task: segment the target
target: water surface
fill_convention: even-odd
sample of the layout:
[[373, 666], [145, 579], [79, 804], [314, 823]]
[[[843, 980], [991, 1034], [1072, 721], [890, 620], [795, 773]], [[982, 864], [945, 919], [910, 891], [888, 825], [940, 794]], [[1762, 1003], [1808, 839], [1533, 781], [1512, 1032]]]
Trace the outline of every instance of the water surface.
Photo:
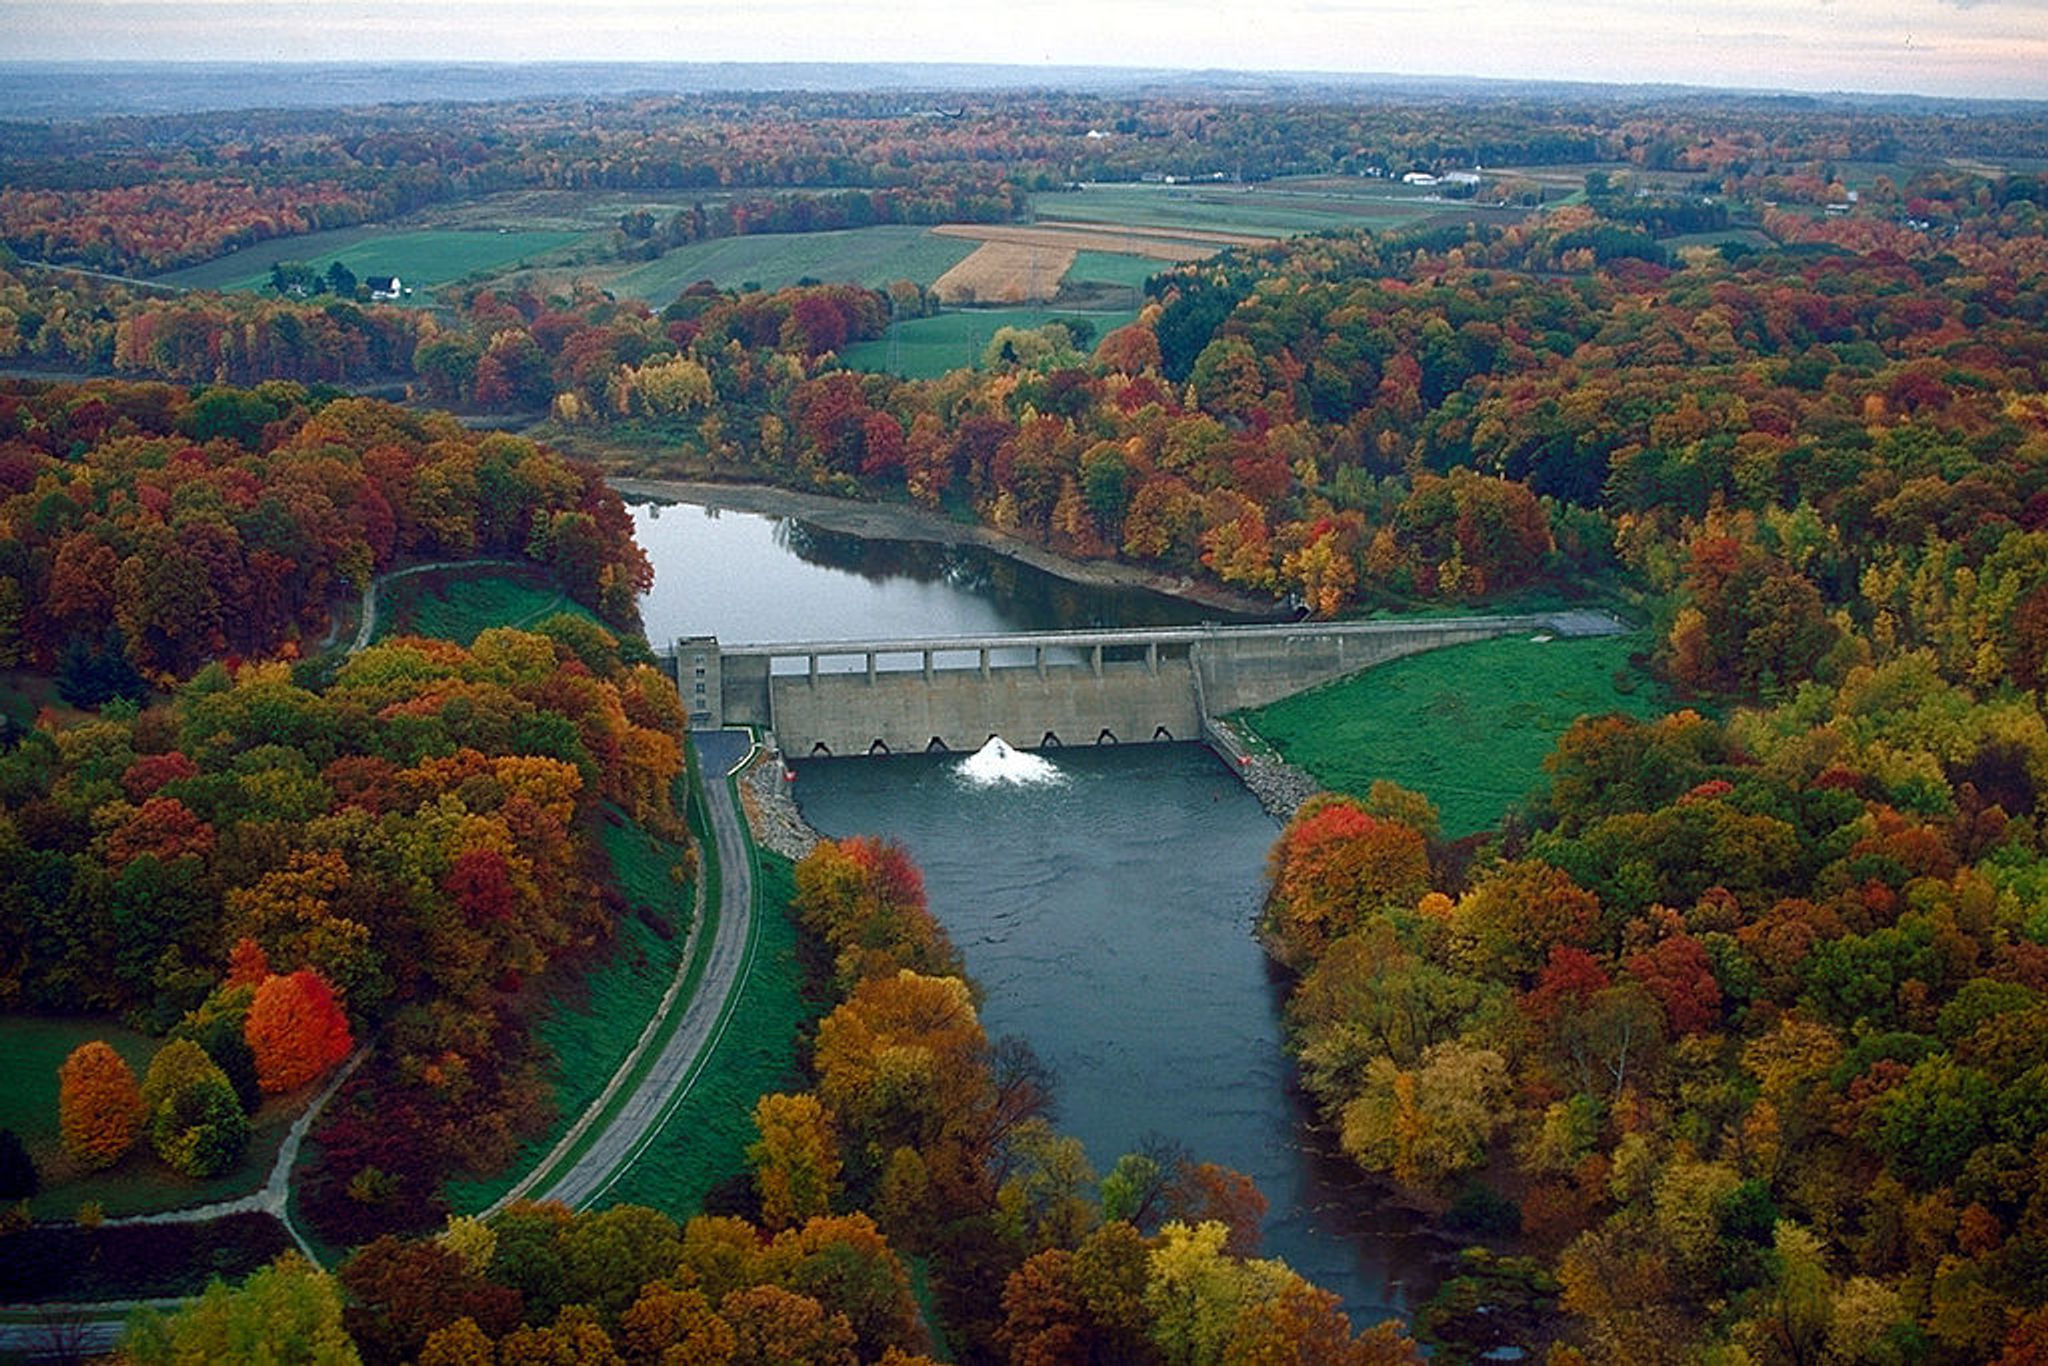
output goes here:
[[1252, 938], [1265, 854], [1278, 828], [1221, 762], [1200, 745], [1164, 744], [1043, 751], [1059, 782], [979, 785], [962, 772], [973, 760], [959, 755], [800, 762], [795, 790], [807, 819], [827, 835], [882, 834], [902, 841], [923, 869], [930, 903], [986, 992], [982, 1018], [991, 1035], [1022, 1034], [1057, 1073], [1060, 1129], [1082, 1139], [1098, 1172], [1153, 1133], [1185, 1143], [1195, 1159], [1222, 1163], [1252, 1176], [1271, 1203], [1262, 1248], [1338, 1294], [1360, 1325], [1408, 1309], [1429, 1278], [1426, 1255], [1399, 1211], [1376, 1212], [1352, 1169], [1307, 1122], [1278, 1018], [1283, 987]]
[[[1099, 1170], [1154, 1133], [1253, 1177], [1270, 1202], [1263, 1249], [1340, 1295], [1360, 1325], [1411, 1307], [1431, 1277], [1406, 1217], [1378, 1208], [1349, 1164], [1313, 1126], [1293, 1083], [1279, 1023], [1283, 987], [1250, 935], [1274, 823], [1211, 752], [1191, 744], [1050, 750], [1051, 782], [979, 784], [961, 771], [970, 756], [826, 760], [799, 764], [796, 793], [808, 818], [828, 835], [879, 834], [902, 840], [924, 868], [932, 909], [953, 936], [986, 994], [983, 1015], [991, 1034], [1020, 1033], [1056, 1069], [1062, 1128], [1082, 1139]], [[794, 521], [683, 504], [635, 507], [636, 535], [656, 566], [656, 585], [641, 605], [651, 641], [707, 633], [735, 643], [1190, 623], [1214, 610], [1138, 590], [1085, 588], [978, 549], [858, 539]]]

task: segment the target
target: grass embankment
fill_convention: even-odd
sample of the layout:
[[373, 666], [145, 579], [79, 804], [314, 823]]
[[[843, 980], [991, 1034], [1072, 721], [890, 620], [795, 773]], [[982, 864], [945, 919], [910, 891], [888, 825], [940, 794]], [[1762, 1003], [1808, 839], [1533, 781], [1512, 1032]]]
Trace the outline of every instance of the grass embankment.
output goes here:
[[[695, 888], [671, 876], [681, 851], [628, 822], [608, 822], [602, 834], [616, 885], [631, 908], [608, 955], [554, 997], [536, 1028], [537, 1038], [556, 1060], [549, 1071], [559, 1118], [529, 1142], [505, 1172], [489, 1178], [450, 1182], [445, 1192], [456, 1212], [484, 1209], [543, 1159], [601, 1092], [633, 1048], [683, 963]], [[818, 1013], [801, 998], [795, 930], [784, 909], [794, 891], [790, 862], [763, 852], [757, 885], [757, 946], [728, 1026], [699, 1070], [690, 1091], [642, 1154], [599, 1203], [638, 1202], [686, 1215], [696, 1212], [708, 1190], [746, 1170], [745, 1147], [753, 1138], [753, 1098], [771, 1089], [796, 1087], [795, 1046], [799, 1025]], [[488, 626], [529, 625], [559, 610], [582, 612], [537, 571], [492, 568], [437, 572], [399, 580], [382, 607], [378, 633], [431, 634], [467, 643]], [[692, 810], [709, 914], [715, 912], [717, 867], [709, 830]], [[596, 1123], [555, 1166], [559, 1171], [603, 1128]], [[671, 1011], [671, 1023], [681, 1019], [691, 981]], [[649, 1066], [662, 1045], [657, 1037], [640, 1060]], [[724, 782], [723, 774], [701, 773], [703, 783]], [[672, 933], [665, 937], [650, 924], [665, 921]]]
[[624, 820], [608, 820], [601, 835], [615, 882], [632, 912], [621, 920], [609, 952], [578, 979], [557, 989], [535, 1029], [536, 1039], [554, 1060], [549, 1070], [558, 1118], [548, 1130], [530, 1140], [504, 1172], [485, 1178], [450, 1181], [445, 1191], [455, 1211], [469, 1214], [488, 1206], [543, 1159], [601, 1092], [633, 1048], [681, 966], [692, 923], [693, 885], [677, 875], [684, 851]]
[[63, 1153], [58, 1123], [58, 1068], [73, 1049], [94, 1039], [106, 1042], [128, 1062], [139, 1080], [162, 1041], [128, 1029], [112, 1018], [10, 1016], [0, 1020], [0, 1051], [8, 1060], [0, 1070], [0, 1125], [19, 1135], [42, 1175], [42, 1188], [29, 1204], [36, 1219], [70, 1219], [84, 1202], [98, 1203], [107, 1216], [155, 1212], [214, 1202], [251, 1193], [261, 1185], [290, 1124], [307, 1097], [301, 1094], [269, 1100], [251, 1117], [252, 1131], [247, 1158], [231, 1172], [208, 1181], [185, 1177], [160, 1163], [145, 1137], [114, 1167], [96, 1172], [79, 1171]]
[[563, 611], [596, 620], [587, 610], [564, 595], [545, 571], [504, 565], [480, 565], [415, 574], [392, 581], [380, 589], [376, 641], [399, 635], [416, 635], [447, 639], [468, 647], [484, 629], [495, 627], [525, 628]]
[[[696, 1214], [713, 1188], [747, 1170], [745, 1148], [756, 1138], [752, 1117], [755, 1099], [766, 1092], [803, 1089], [808, 1083], [796, 1067], [796, 1041], [801, 1031], [822, 1012], [801, 994], [796, 929], [786, 909], [794, 892], [793, 863], [764, 849], [758, 852], [756, 872], [756, 939], [752, 961], [728, 1025], [685, 1098], [667, 1118], [640, 1158], [608, 1192], [608, 1201], [647, 1204], [681, 1218]], [[719, 775], [706, 775], [706, 781], [723, 781]]]
[[1545, 783], [1542, 763], [1560, 734], [1579, 716], [1615, 712], [1650, 718], [1671, 709], [1662, 687], [1630, 665], [1629, 654], [1646, 648], [1642, 635], [1537, 641], [1523, 635], [1413, 655], [1239, 716], [1257, 736], [1332, 790], [1364, 795], [1376, 779], [1391, 780], [1428, 796], [1440, 809], [1444, 835], [1454, 838], [1493, 828], [1508, 809]]

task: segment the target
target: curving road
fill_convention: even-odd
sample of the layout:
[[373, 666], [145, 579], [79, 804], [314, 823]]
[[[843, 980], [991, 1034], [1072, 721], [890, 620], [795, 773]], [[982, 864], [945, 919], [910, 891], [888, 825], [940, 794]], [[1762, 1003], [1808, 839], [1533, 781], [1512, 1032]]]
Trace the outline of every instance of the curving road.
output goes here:
[[347, 651], [350, 656], [365, 649], [374, 637], [378, 620], [377, 599], [381, 587], [396, 580], [435, 571], [479, 565], [534, 567], [533, 562], [499, 557], [482, 557], [463, 560], [440, 561], [416, 565], [375, 576], [363, 590], [358, 631]]
[[[583, 1118], [527, 1177], [485, 1212], [486, 1218], [516, 1199], [559, 1200], [577, 1209], [599, 1200], [645, 1150], [689, 1090], [730, 1021], [754, 945], [752, 864], [741, 816], [728, 778], [752, 753], [752, 736], [744, 731], [695, 732], [689, 737], [698, 752], [704, 804], [721, 873], [719, 903], [708, 950], [696, 947], [706, 921], [701, 910], [675, 981], [648, 1030]], [[141, 1302], [169, 1309], [184, 1303], [176, 1299], [0, 1307], [0, 1355], [67, 1358], [111, 1350], [123, 1330], [126, 1313]], [[294, 1124], [264, 1187], [247, 1196], [209, 1206], [113, 1220], [108, 1223], [188, 1222], [251, 1209], [274, 1214], [308, 1255], [318, 1261], [289, 1216], [289, 1179], [301, 1141], [319, 1111], [367, 1055], [365, 1047], [338, 1072]], [[705, 964], [679, 1020], [636, 1085], [628, 1079], [679, 997], [700, 951]], [[377, 587], [389, 580], [454, 565], [432, 564], [379, 576], [365, 591], [361, 627], [349, 653], [363, 649], [374, 633]], [[633, 1085], [624, 1103], [614, 1103], [620, 1089]], [[592, 1127], [598, 1136], [583, 1143]]]
[[[636, 1048], [578, 1126], [521, 1183], [484, 1213], [488, 1216], [515, 1199], [560, 1200], [578, 1209], [599, 1200], [654, 1140], [665, 1120], [685, 1097], [725, 1029], [737, 1004], [739, 984], [751, 959], [754, 940], [752, 867], [741, 818], [728, 777], [751, 753], [752, 737], [742, 730], [692, 734], [704, 780], [701, 788], [721, 871], [718, 911], [703, 969], [675, 1027], [623, 1103], [607, 1109], [642, 1055]], [[12, 1307], [0, 1321], [0, 1354], [66, 1358], [110, 1350], [120, 1337], [126, 1312], [140, 1301]], [[280, 1161], [266, 1190], [231, 1205], [281, 1206], [287, 1165]], [[679, 996], [695, 954], [687, 954], [673, 991]], [[364, 1054], [360, 1053], [320, 1096], [323, 1102]], [[570, 1161], [567, 1155], [593, 1126], [598, 1134]], [[200, 1217], [202, 1211], [186, 1211], [158, 1218]], [[183, 1301], [148, 1301], [169, 1310]]]
[[[725, 1030], [737, 1002], [738, 986], [752, 955], [754, 936], [752, 869], [740, 815], [727, 776], [751, 753], [752, 737], [744, 731], [693, 732], [691, 740], [698, 752], [704, 802], [721, 873], [719, 899], [703, 969], [671, 1033], [622, 1103], [614, 1095], [640, 1059], [636, 1049], [578, 1126], [529, 1175], [484, 1213], [494, 1213], [515, 1199], [557, 1200], [578, 1209], [599, 1200], [648, 1146], [688, 1091]], [[678, 971], [678, 989], [699, 951], [692, 947]]]

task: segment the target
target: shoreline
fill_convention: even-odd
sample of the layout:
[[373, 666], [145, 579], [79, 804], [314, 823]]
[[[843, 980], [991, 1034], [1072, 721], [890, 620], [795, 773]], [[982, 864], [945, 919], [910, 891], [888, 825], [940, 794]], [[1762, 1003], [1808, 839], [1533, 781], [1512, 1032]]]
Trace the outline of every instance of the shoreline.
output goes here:
[[606, 484], [624, 497], [701, 505], [721, 510], [797, 518], [831, 531], [871, 539], [977, 546], [1077, 584], [1107, 588], [1139, 588], [1221, 610], [1252, 616], [1277, 617], [1283, 612], [1278, 603], [1184, 576], [1171, 575], [1118, 561], [1073, 559], [983, 525], [956, 522], [938, 513], [897, 504], [860, 501], [759, 483], [730, 483], [683, 479], [607, 476]]

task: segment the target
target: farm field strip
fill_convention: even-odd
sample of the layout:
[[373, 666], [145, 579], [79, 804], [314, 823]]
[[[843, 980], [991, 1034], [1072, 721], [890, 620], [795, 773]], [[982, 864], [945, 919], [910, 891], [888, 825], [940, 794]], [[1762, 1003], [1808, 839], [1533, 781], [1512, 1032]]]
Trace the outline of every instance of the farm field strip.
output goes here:
[[1217, 232], [1046, 220], [1032, 225], [943, 224], [930, 230], [934, 235], [979, 241], [1091, 251], [1175, 261], [1202, 259], [1227, 246], [1266, 246], [1272, 238]]
[[412, 288], [424, 291], [477, 272], [511, 266], [537, 254], [563, 248], [586, 235], [576, 231], [478, 231], [451, 229], [425, 229], [398, 232], [349, 229], [339, 233], [270, 240], [196, 267], [159, 278], [165, 283], [232, 291], [256, 290], [268, 285], [272, 262], [298, 260], [320, 269], [337, 260], [358, 276], [395, 275]]
[[933, 283], [933, 290], [943, 302], [972, 301], [1014, 303], [1049, 300], [1056, 296], [1078, 253], [1074, 248], [987, 240]]
[[618, 276], [610, 285], [618, 294], [663, 306], [692, 283], [707, 279], [721, 289], [753, 284], [769, 290], [792, 286], [802, 279], [852, 283], [876, 289], [903, 278], [927, 286], [973, 250], [970, 244], [933, 236], [929, 230], [914, 226], [884, 226], [801, 234], [766, 234], [714, 239], [682, 246]]
[[1374, 182], [1372, 189], [1346, 192], [1283, 189], [1272, 191], [1172, 188], [1152, 186], [1093, 186], [1080, 191], [1034, 195], [1033, 208], [1041, 223], [1112, 224], [1123, 230], [1150, 229], [1171, 234], [1273, 239], [1329, 229], [1403, 225], [1453, 209], [1471, 212], [1470, 201], [1449, 202]]
[[1038, 328], [1053, 322], [1080, 319], [1094, 326], [1096, 338], [1137, 318], [1136, 307], [1101, 312], [1040, 306], [999, 309], [963, 309], [895, 323], [895, 335], [851, 344], [841, 354], [841, 361], [851, 369], [875, 372], [887, 371], [909, 378], [934, 378], [956, 369], [979, 367], [984, 347], [1000, 327]]

